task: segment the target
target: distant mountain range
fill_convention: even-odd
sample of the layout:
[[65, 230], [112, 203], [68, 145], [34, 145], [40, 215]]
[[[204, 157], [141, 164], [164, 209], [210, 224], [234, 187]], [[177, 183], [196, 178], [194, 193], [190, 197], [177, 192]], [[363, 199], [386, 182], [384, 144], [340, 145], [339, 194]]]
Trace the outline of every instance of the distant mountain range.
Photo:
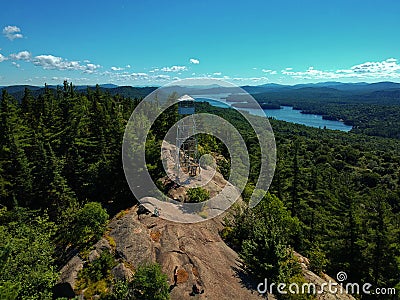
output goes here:
[[261, 92], [275, 90], [280, 90], [284, 89], [289, 90], [294, 90], [304, 88], [330, 88], [338, 90], [347, 91], [353, 90], [354, 91], [361, 91], [359, 90], [368, 91], [374, 91], [392, 89], [400, 89], [400, 83], [388, 82], [367, 83], [365, 82], [353, 83], [331, 82], [322, 82], [320, 83], [314, 83], [291, 85], [282, 85], [273, 83], [256, 86], [243, 86], [242, 88], [249, 92], [255, 90], [253, 91]]
[[[112, 84], [103, 84], [99, 86], [100, 90], [104, 90], [108, 91], [112, 95], [116, 95], [118, 94], [127, 97], [135, 98], [136, 97], [141, 98], [146, 96], [156, 89], [158, 87], [139, 87], [123, 86], [119, 86]], [[36, 97], [44, 92], [44, 87], [33, 86], [27, 85], [15, 85], [11, 86], [0, 86], [0, 90], [5, 90], [15, 98], [19, 101], [23, 98], [25, 88], [27, 88], [31, 91], [32, 95]], [[82, 92], [88, 89], [94, 90], [97, 86], [75, 86], [75, 91]], [[49, 85], [48, 88], [52, 90], [56, 90], [57, 86], [53, 85]]]
[[[353, 83], [329, 82], [323, 82], [319, 83], [315, 83], [291, 85], [283, 85], [272, 83], [255, 86], [242, 86], [243, 90], [251, 94], [254, 94], [256, 98], [270, 98], [274, 99], [278, 97], [287, 98], [298, 97], [305, 98], [309, 97], [328, 98], [350, 98], [370, 100], [376, 98], [393, 100], [400, 103], [400, 83], [388, 82], [366, 83], [367, 82]], [[144, 97], [156, 89], [156, 86], [148, 87], [118, 86], [114, 84], [99, 84], [100, 90], [106, 90], [113, 95], [119, 94], [126, 97]], [[237, 88], [219, 86], [214, 84], [210, 85], [187, 87], [177, 87], [172, 86], [164, 89], [166, 91], [171, 90], [171, 92], [176, 88], [181, 92], [187, 92], [193, 94], [197, 89], [203, 94], [213, 94], [237, 92]], [[43, 93], [44, 87], [25, 85], [14, 85], [12, 86], [1, 86], [0, 90], [5, 89], [17, 99], [19, 100], [23, 97], [24, 89], [29, 88], [34, 96]], [[95, 86], [75, 86], [76, 91], [83, 91], [87, 89], [95, 89]], [[56, 90], [57, 86], [52, 85], [48, 88]]]

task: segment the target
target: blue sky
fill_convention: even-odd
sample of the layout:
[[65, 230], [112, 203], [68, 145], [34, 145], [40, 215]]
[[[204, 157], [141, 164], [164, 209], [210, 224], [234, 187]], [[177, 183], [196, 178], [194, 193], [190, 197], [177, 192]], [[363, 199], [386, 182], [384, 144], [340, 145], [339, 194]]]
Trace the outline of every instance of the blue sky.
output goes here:
[[120, 85], [161, 85], [180, 78], [199, 77], [221, 78], [236, 84], [260, 84], [271, 83], [294, 84], [298, 83], [332, 81], [353, 82], [400, 81], [400, 0], [369, 1], [348, 0], [326, 1], [321, 0], [273, 1], [208, 1], [173, 1], [130, 1], [126, 0], [104, 1], [27, 1], [15, 0], [2, 2], [0, 12], [0, 86], [14, 84], [61, 84], [65, 78], [76, 84], [114, 83]]

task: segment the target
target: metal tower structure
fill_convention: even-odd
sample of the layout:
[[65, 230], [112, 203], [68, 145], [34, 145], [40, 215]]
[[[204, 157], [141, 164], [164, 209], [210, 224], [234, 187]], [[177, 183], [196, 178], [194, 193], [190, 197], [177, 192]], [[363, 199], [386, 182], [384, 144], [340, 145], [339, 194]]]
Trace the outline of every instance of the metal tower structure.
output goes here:
[[185, 117], [178, 121], [176, 140], [177, 157], [176, 158], [176, 167], [177, 177], [178, 179], [181, 171], [192, 177], [196, 176], [199, 171], [197, 138], [195, 137], [196, 129], [196, 124], [194, 119], [195, 109], [195, 100], [186, 94], [178, 99], [178, 115]]

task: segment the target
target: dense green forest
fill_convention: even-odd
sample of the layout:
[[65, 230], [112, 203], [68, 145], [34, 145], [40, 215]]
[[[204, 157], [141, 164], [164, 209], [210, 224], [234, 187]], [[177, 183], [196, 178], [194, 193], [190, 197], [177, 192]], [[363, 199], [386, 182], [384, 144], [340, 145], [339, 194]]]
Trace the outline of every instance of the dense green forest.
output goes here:
[[351, 90], [340, 90], [330, 87], [313, 88], [307, 87], [289, 90], [281, 90], [252, 94], [258, 102], [273, 105], [288, 105], [300, 110], [304, 113], [322, 115], [324, 119], [335, 120], [343, 120], [345, 124], [353, 126], [352, 132], [385, 137], [400, 138], [400, 90], [397, 88], [392, 88], [380, 90], [368, 90], [373, 88], [371, 84], [370, 87], [355, 87]]
[[[0, 106], [0, 270], [0, 294], [5, 299], [52, 299], [52, 288], [57, 281], [59, 269], [75, 251], [85, 251], [103, 234], [108, 219], [120, 210], [136, 204], [125, 179], [121, 158], [121, 144], [127, 120], [140, 99], [133, 99], [96, 88], [77, 91], [72, 85], [65, 82], [63, 87], [52, 89], [46, 86], [42, 93], [33, 95], [27, 88], [19, 102], [3, 90]], [[228, 244], [240, 253], [249, 274], [257, 279], [269, 278], [286, 282], [300, 280], [298, 263], [289, 250], [293, 249], [309, 257], [314, 271], [334, 275], [339, 271], [346, 271], [352, 282], [369, 282], [377, 287], [400, 287], [400, 140], [394, 139], [316, 129], [271, 119], [277, 145], [278, 160], [275, 176], [268, 195], [253, 209], [236, 209], [226, 220], [226, 226], [221, 234]], [[198, 103], [197, 111], [220, 115], [234, 125], [242, 135], [248, 147], [252, 166], [249, 181], [243, 193], [244, 201], [248, 200], [259, 173], [259, 147], [254, 133], [242, 116], [233, 109], [216, 108], [206, 103]], [[156, 266], [143, 266], [133, 283], [126, 284], [108, 281], [116, 288], [104, 298], [117, 299], [119, 294], [128, 299], [137, 299], [134, 288], [146, 289], [144, 277], [154, 278], [161, 287], [165, 286], [165, 279]], [[158, 120], [151, 133], [148, 153], [154, 153], [163, 135], [176, 120], [176, 111], [168, 110]], [[108, 270], [113, 263], [109, 258], [103, 257], [89, 268], [90, 274], [82, 274], [84, 283], [108, 276]], [[200, 147], [229, 159], [229, 155], [218, 140], [206, 134], [199, 138]], [[153, 177], [164, 173], [158, 156], [152, 156], [149, 163]], [[220, 172], [226, 176], [227, 165], [219, 163]]]
[[122, 207], [130, 206], [135, 203], [126, 184], [121, 162], [121, 143], [126, 121], [137, 101], [104, 93], [97, 89], [93, 91], [89, 89], [84, 93], [77, 93], [72, 86], [65, 82], [63, 88], [59, 88], [55, 91], [46, 87], [43, 93], [34, 98], [27, 88], [20, 104], [4, 90], [1, 97], [0, 142], [0, 263], [1, 267], [0, 282], [0, 293], [3, 299], [51, 299], [51, 289], [58, 277], [57, 272], [75, 250], [82, 250], [88, 247], [102, 235], [108, 218]]
[[[324, 271], [333, 275], [340, 271], [345, 271], [352, 280], [358, 282], [369, 282], [376, 286], [399, 287], [400, 266], [399, 261], [400, 245], [400, 144], [398, 140], [327, 130], [321, 130], [270, 119], [277, 140], [278, 160], [273, 182], [269, 190], [271, 194], [269, 201], [256, 207], [256, 209], [236, 214], [224, 233], [228, 242], [241, 253], [248, 265], [256, 265], [250, 271], [261, 279], [265, 277], [285, 280], [296, 275], [275, 267], [280, 264], [278, 257], [285, 257], [284, 251], [271, 256], [276, 258], [270, 270], [261, 271], [259, 267], [272, 263], [262, 253], [270, 253], [284, 245], [310, 257], [315, 271]], [[255, 167], [251, 169], [250, 180], [257, 178], [257, 148], [252, 143], [255, 139], [245, 122], [234, 109], [225, 110], [207, 106], [203, 108], [213, 113], [222, 115], [239, 129], [247, 142]], [[271, 227], [286, 232], [279, 235], [287, 238], [271, 241], [266, 229]], [[277, 210], [282, 217], [282, 220], [275, 219], [265, 211]], [[256, 256], [264, 258], [268, 261], [253, 261]], [[286, 208], [290, 213], [291, 219], [285, 213]], [[280, 224], [268, 224], [272, 220]], [[283, 261], [290, 262], [290, 256]]]

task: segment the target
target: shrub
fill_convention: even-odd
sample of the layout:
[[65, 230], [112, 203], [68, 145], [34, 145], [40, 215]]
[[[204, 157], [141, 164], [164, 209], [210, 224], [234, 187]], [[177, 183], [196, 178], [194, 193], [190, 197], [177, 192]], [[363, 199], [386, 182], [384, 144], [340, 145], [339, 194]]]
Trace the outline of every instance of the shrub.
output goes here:
[[187, 191], [187, 195], [189, 202], [196, 203], [207, 201], [210, 197], [210, 192], [201, 187], [196, 187], [198, 188], [192, 188]]
[[309, 253], [308, 252], [308, 257], [310, 261], [310, 270], [320, 275], [321, 273], [325, 271], [325, 268], [328, 262], [328, 258], [327, 260], [325, 253], [322, 250], [317, 247], [313, 247]]
[[138, 267], [135, 273], [132, 281], [129, 285], [130, 289], [130, 293], [133, 297], [133, 299], [154, 300], [164, 300], [169, 299], [169, 288], [166, 275], [162, 273], [161, 268], [158, 264], [146, 264]]
[[91, 262], [87, 263], [82, 270], [80, 274], [80, 278], [90, 281], [95, 282], [108, 277], [112, 268], [117, 264], [112, 254], [107, 251], [103, 251], [100, 256], [100, 257]]
[[105, 299], [110, 300], [119, 300], [123, 299], [128, 300], [133, 298], [129, 298], [129, 286], [127, 281], [121, 280], [116, 280], [113, 285], [112, 289], [112, 293]]
[[93, 202], [89, 202], [82, 208], [76, 213], [74, 220], [73, 227], [71, 231], [71, 241], [77, 245], [83, 245], [87, 243], [92, 239], [96, 240], [100, 238], [105, 231], [107, 221], [109, 216], [106, 211], [101, 205], [100, 203]]
[[96, 295], [100, 295], [103, 299], [107, 294], [112, 281], [111, 270], [116, 264], [115, 260], [111, 253], [107, 251], [103, 251], [100, 256], [100, 257], [91, 262], [85, 264], [83, 269], [78, 273], [78, 281], [76, 285], [76, 289], [80, 290], [84, 290], [85, 299], [92, 299], [92, 297]]
[[238, 251], [240, 256], [244, 263], [248, 272], [256, 278], [262, 280], [265, 278], [281, 282], [285, 282], [290, 278], [297, 275], [301, 270], [297, 261], [293, 258], [293, 254], [290, 245], [299, 228], [299, 223], [297, 219], [292, 217], [283, 204], [277, 197], [267, 194], [255, 208], [242, 211], [237, 211], [235, 216], [232, 220], [223, 234], [226, 239], [231, 242]]

